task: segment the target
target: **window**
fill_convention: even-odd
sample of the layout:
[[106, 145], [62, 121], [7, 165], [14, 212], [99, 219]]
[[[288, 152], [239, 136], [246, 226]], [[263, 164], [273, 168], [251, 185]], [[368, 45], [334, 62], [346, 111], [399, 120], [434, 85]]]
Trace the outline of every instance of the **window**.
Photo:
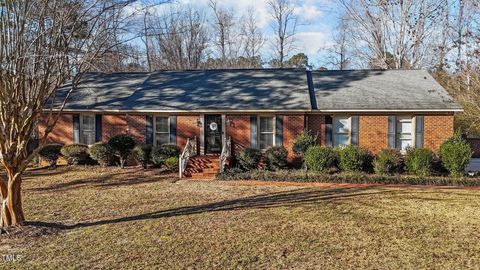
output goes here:
[[333, 146], [335, 147], [350, 145], [351, 123], [350, 117], [344, 116], [337, 116], [333, 118]]
[[160, 145], [170, 143], [170, 136], [169, 117], [167, 116], [156, 116], [155, 119], [155, 145]]
[[409, 147], [413, 147], [413, 126], [412, 117], [408, 117], [402, 116], [404, 117], [397, 117], [396, 120], [396, 135], [395, 148], [404, 151]]
[[259, 117], [259, 148], [263, 150], [267, 149], [269, 147], [274, 145], [274, 124], [275, 118], [273, 117]]
[[91, 145], [95, 143], [95, 115], [80, 115], [80, 143], [86, 144], [87, 145]]

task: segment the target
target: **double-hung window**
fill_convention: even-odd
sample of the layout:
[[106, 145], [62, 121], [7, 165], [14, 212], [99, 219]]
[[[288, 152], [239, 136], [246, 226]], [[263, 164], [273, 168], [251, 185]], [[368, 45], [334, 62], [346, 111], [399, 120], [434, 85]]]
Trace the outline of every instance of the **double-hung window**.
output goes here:
[[259, 116], [259, 147], [262, 151], [274, 145], [275, 132], [275, 127], [274, 125], [275, 121], [275, 117], [265, 117], [261, 116], [260, 118]]
[[91, 145], [95, 143], [95, 115], [85, 114], [81, 114], [80, 117], [80, 143], [88, 145]]
[[350, 138], [351, 132], [351, 118], [347, 116], [336, 116], [334, 117], [333, 118], [333, 146], [336, 147], [340, 147], [349, 145], [351, 142]]
[[420, 115], [418, 116], [389, 116], [388, 137], [388, 143], [390, 148], [394, 148], [404, 152], [411, 147], [423, 147], [424, 135], [423, 137], [424, 127], [424, 117]]
[[412, 117], [397, 117], [396, 122], [396, 140], [395, 145], [396, 149], [398, 149], [402, 151], [404, 151], [408, 148], [413, 146], [413, 124]]
[[170, 128], [169, 117], [167, 116], [156, 116], [155, 119], [155, 145], [160, 145], [170, 143]]

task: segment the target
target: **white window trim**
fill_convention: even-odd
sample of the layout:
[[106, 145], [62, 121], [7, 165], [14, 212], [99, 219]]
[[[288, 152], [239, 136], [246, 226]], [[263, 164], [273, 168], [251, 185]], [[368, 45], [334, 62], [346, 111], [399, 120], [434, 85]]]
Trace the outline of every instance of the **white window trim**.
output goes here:
[[263, 118], [272, 118], [273, 120], [273, 130], [272, 134], [273, 138], [273, 142], [272, 146], [276, 146], [276, 116], [274, 115], [270, 115], [266, 114], [268, 115], [257, 115], [257, 143], [258, 149], [259, 149], [263, 152], [264, 152], [268, 149], [264, 149], [260, 148], [260, 140], [262, 132], [261, 131], [261, 123], [260, 119]]
[[352, 116], [350, 115], [335, 115], [337, 116], [332, 116], [332, 139], [331, 137], [333, 147], [336, 147], [335, 139], [335, 135], [338, 134], [345, 134], [343, 133], [336, 133], [335, 130], [335, 119], [342, 118], [347, 118], [349, 128], [348, 135], [348, 144], [346, 145], [351, 145], [352, 143]]
[[79, 115], [79, 143], [88, 145], [89, 146], [93, 144], [87, 144], [86, 142], [82, 142], [84, 128], [83, 119], [85, 116], [92, 117], [93, 119], [93, 130], [92, 130], [94, 134], [94, 142], [95, 144], [96, 130], [96, 118], [95, 114], [84, 113], [80, 114]]
[[[153, 117], [153, 129], [154, 133], [153, 140], [154, 138], [153, 145], [157, 147], [157, 117], [167, 117], [168, 121], [167, 123], [168, 127], [168, 131], [169, 143], [171, 143], [170, 140], [170, 136], [171, 132], [170, 125], [171, 118], [170, 115], [155, 114]], [[158, 133], [167, 134], [167, 132], [158, 132]]]
[[397, 144], [398, 134], [399, 134], [397, 131], [397, 123], [399, 120], [399, 118], [411, 118], [412, 128], [411, 134], [412, 138], [412, 148], [415, 148], [416, 146], [416, 133], [417, 129], [416, 124], [416, 115], [396, 115], [395, 118], [395, 139], [394, 137], [395, 143], [395, 148], [393, 148], [401, 151], [401, 153], [406, 153], [406, 151], [398, 148]]

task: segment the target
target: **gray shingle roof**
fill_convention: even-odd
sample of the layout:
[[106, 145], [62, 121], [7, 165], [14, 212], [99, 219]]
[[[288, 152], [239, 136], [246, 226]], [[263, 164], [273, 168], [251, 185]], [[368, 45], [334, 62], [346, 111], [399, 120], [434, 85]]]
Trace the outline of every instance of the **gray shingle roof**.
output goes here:
[[[283, 70], [273, 69], [261, 69], [241, 70], [232, 70], [174, 71], [161, 71], [150, 73], [125, 73], [103, 74], [96, 73], [86, 74], [82, 79], [77, 89], [73, 91], [67, 103], [66, 110], [121, 110], [144, 111], [177, 111], [202, 110], [311, 110], [305, 71], [298, 69], [287, 69]], [[57, 100], [61, 100], [69, 86], [67, 85], [58, 92], [63, 93]]]
[[[71, 111], [93, 110], [98, 111], [172, 111], [211, 110], [224, 111], [249, 110], [254, 111], [310, 111], [312, 107], [310, 100], [306, 71], [299, 69], [239, 69], [233, 70], [169, 71], [159, 71], [151, 73], [89, 73], [84, 75], [78, 87], [74, 89], [64, 110]], [[453, 111], [462, 109], [426, 71], [418, 70], [390, 70], [388, 71], [319, 71], [312, 72], [317, 107], [312, 109], [324, 111], [371, 111], [412, 110], [433, 111], [438, 110]], [[57, 101], [61, 101], [71, 87], [67, 84], [58, 90]]]
[[461, 108], [445, 90], [435, 80], [426, 70], [361, 70], [359, 71], [325, 71], [313, 72], [313, 80], [315, 89], [317, 105], [319, 110], [330, 111], [343, 110], [358, 111], [373, 110], [371, 111], [410, 110], [429, 110], [433, 111], [438, 110], [461, 110]]

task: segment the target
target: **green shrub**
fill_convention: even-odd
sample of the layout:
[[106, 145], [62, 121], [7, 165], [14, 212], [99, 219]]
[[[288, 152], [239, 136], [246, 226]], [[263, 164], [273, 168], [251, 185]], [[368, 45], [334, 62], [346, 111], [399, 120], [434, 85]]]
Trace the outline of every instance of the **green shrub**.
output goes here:
[[151, 162], [151, 158], [152, 146], [147, 144], [138, 144], [133, 148], [132, 152], [134, 159], [141, 165], [146, 169], [148, 164]]
[[337, 153], [333, 149], [329, 147], [316, 146], [312, 146], [307, 149], [304, 157], [307, 168], [310, 170], [318, 172], [325, 172], [334, 167], [337, 161]]
[[133, 138], [127, 135], [116, 135], [118, 136], [111, 137], [108, 142], [108, 144], [112, 150], [115, 156], [119, 158], [121, 168], [124, 168], [127, 159], [135, 145], [135, 142]]
[[462, 138], [461, 133], [457, 132], [454, 136], [443, 143], [440, 147], [440, 156], [444, 167], [448, 170], [451, 175], [456, 177], [464, 175], [465, 170], [469, 164], [471, 156], [474, 154], [469, 144]]
[[62, 145], [58, 144], [50, 144], [45, 146], [40, 150], [39, 155], [41, 158], [49, 163], [49, 166], [55, 168], [57, 164], [57, 163], [59, 156], [60, 158]]
[[277, 170], [286, 168], [288, 163], [287, 159], [288, 155], [288, 150], [283, 146], [272, 146], [267, 149], [265, 153], [265, 160], [266, 166], [268, 170]]
[[293, 153], [297, 154], [298, 155], [304, 155], [307, 150], [309, 147], [317, 145], [317, 136], [312, 135], [308, 132], [304, 133], [303, 133], [297, 137], [296, 137], [292, 147]]
[[340, 169], [346, 172], [355, 172], [366, 171], [371, 164], [372, 158], [371, 154], [365, 149], [352, 145], [348, 145], [338, 150], [339, 161], [339, 165]]
[[408, 171], [418, 176], [427, 176], [431, 174], [432, 164], [434, 158], [434, 154], [429, 149], [423, 148], [410, 148], [407, 152], [405, 159], [405, 164]]
[[173, 144], [164, 144], [162, 145], [153, 147], [151, 153], [151, 159], [154, 165], [159, 166], [163, 165], [168, 158], [173, 157], [178, 157], [180, 154], [180, 149], [177, 145]]
[[261, 151], [258, 149], [251, 148], [247, 148], [242, 150], [237, 154], [236, 159], [239, 166], [241, 168], [244, 170], [252, 170], [258, 168], [262, 155]]
[[61, 149], [61, 154], [66, 158], [69, 165], [74, 165], [83, 164], [87, 161], [88, 155], [88, 146], [84, 144], [71, 144], [67, 145], [64, 145]]
[[178, 172], [179, 168], [179, 157], [175, 156], [171, 157], [170, 157], [165, 160], [165, 165], [167, 168], [169, 170], [173, 172]]
[[398, 150], [394, 149], [382, 149], [378, 154], [373, 161], [373, 165], [375, 173], [379, 175], [391, 175], [396, 173], [400, 173], [403, 165], [403, 158], [401, 154]]
[[99, 142], [90, 146], [89, 151], [90, 156], [102, 166], [105, 167], [112, 164], [113, 162], [114, 157], [113, 152], [111, 148], [107, 143], [103, 142]]

